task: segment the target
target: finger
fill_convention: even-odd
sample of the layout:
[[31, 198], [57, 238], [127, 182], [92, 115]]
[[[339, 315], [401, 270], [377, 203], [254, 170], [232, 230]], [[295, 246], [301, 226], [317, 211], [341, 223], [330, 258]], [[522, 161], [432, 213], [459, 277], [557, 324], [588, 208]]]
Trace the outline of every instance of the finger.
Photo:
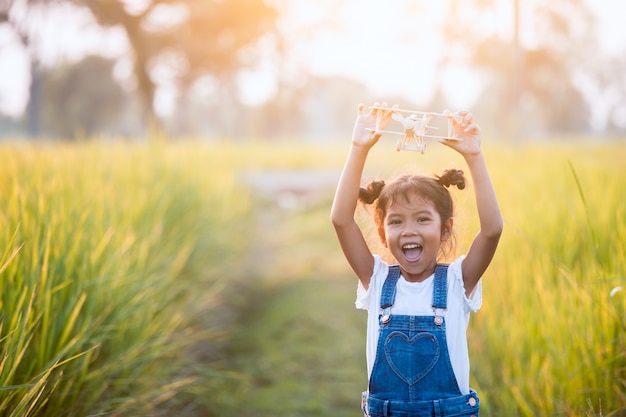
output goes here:
[[386, 124], [390, 121], [393, 114], [394, 114], [395, 110], [399, 108], [399, 107], [396, 103], [393, 107], [389, 108], [387, 103], [385, 101], [382, 106], [387, 109], [383, 111], [382, 116], [383, 122]]
[[[376, 109], [376, 122], [375, 127], [377, 132], [382, 129], [387, 122], [388, 118], [389, 110], [387, 110], [388, 105], [387, 102], [382, 102], [381, 108]], [[375, 106], [376, 107], [378, 107], [377, 102]]]
[[456, 141], [447, 139], [448, 138], [440, 138], [436, 140], [442, 144], [449, 147], [453, 147], [454, 144], [456, 144]]
[[386, 124], [390, 122], [397, 109], [399, 109], [399, 107], [396, 103], [386, 114], [384, 119], [385, 123]]
[[451, 118], [453, 126], [454, 128], [459, 127], [462, 125], [464, 116], [465, 116], [466, 112], [462, 111], [458, 111], [453, 113], [449, 110], [446, 109], [443, 113], [452, 116]]
[[363, 103], [359, 103], [358, 106], [358, 115], [363, 115], [364, 111], [364, 105]]
[[463, 119], [463, 123], [467, 125], [471, 124], [473, 119], [473, 115], [471, 113], [467, 112], [464, 115]]
[[370, 114], [373, 114], [378, 112], [378, 108], [380, 107], [380, 103], [376, 101], [370, 109]]
[[470, 133], [478, 133], [480, 132], [480, 128], [476, 123], [472, 123], [464, 129], [465, 132]]
[[389, 110], [387, 110], [388, 105], [386, 101], [385, 103], [384, 100], [381, 105], [382, 109], [379, 110], [380, 112], [381, 117], [385, 117]]

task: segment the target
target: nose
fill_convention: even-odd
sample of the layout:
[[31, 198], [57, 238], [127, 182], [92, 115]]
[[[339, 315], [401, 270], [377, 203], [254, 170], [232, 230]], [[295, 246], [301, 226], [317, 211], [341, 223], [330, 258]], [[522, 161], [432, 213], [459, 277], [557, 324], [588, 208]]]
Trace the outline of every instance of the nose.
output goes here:
[[418, 233], [417, 227], [416, 225], [412, 223], [407, 223], [404, 227], [402, 231], [402, 235], [405, 236], [416, 236]]

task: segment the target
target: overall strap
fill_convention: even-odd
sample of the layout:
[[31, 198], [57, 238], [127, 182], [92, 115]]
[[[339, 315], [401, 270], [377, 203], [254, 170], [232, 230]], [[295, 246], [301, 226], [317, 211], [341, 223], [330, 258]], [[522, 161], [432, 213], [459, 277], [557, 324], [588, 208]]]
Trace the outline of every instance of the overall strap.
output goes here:
[[400, 276], [400, 269], [399, 265], [390, 265], [388, 275], [383, 285], [380, 301], [380, 306], [382, 310], [386, 309], [390, 307], [394, 304], [396, 291], [396, 285], [398, 280]]
[[434, 309], [447, 309], [447, 291], [448, 287], [447, 282], [447, 276], [448, 264], [438, 264], [436, 268], [434, 281], [433, 296], [433, 305], [432, 305]]
[[[438, 264], [436, 268], [433, 289], [433, 308], [442, 309], [447, 309], [447, 276], [448, 264]], [[380, 300], [380, 306], [383, 310], [390, 307], [394, 304], [396, 291], [396, 285], [400, 275], [400, 269], [399, 265], [390, 265], [388, 275], [383, 285]]]

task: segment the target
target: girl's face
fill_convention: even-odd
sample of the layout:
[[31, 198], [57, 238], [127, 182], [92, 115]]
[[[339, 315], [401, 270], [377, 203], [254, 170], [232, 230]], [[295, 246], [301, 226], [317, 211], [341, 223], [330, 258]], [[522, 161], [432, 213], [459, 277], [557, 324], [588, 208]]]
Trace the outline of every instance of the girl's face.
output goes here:
[[449, 238], [453, 220], [449, 219], [443, 227], [441, 219], [433, 204], [418, 195], [411, 195], [407, 200], [401, 199], [392, 202], [388, 208], [382, 226], [379, 230], [380, 237], [383, 243], [389, 250], [399, 264], [406, 280], [414, 282], [421, 282], [434, 273], [436, 266], [441, 243]]

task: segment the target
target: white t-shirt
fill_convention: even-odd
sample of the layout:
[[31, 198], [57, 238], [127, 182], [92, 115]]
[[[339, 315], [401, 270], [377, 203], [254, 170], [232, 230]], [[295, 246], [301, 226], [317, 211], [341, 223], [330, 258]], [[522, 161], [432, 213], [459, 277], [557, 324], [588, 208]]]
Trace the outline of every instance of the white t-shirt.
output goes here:
[[[447, 343], [451, 362], [461, 393], [465, 395], [469, 393], [469, 372], [470, 368], [466, 332], [471, 311], [477, 311], [482, 305], [482, 281], [479, 281], [470, 298], [466, 297], [461, 267], [464, 256], [460, 256], [448, 267], [448, 292], [447, 309], [443, 314], [445, 318]], [[375, 256], [374, 270], [367, 292], [359, 282], [357, 291], [356, 308], [368, 310], [366, 354], [367, 360], [368, 375], [371, 375], [375, 359], [379, 333], [380, 297], [383, 284], [388, 274], [389, 265], [381, 260], [379, 256]], [[434, 274], [422, 282], [407, 282], [402, 275], [398, 280], [394, 307], [391, 308], [391, 314], [422, 316], [434, 316], [432, 307], [434, 278]]]

